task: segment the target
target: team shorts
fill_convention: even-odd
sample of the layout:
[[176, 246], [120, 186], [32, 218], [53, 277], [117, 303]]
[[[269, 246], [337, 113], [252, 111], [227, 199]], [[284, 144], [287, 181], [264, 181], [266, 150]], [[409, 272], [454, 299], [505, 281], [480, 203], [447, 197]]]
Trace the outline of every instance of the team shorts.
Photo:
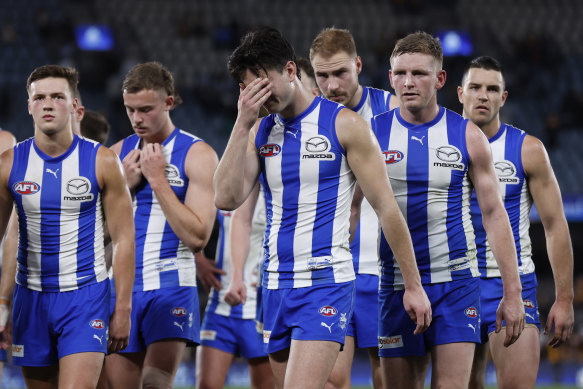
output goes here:
[[48, 366], [56, 364], [62, 357], [72, 354], [86, 352], [95, 352], [106, 353], [107, 349], [110, 308], [110, 292], [109, 279], [102, 282], [66, 292], [44, 292], [34, 291], [19, 285], [15, 286], [13, 309], [13, 336], [12, 353], [14, 365], [31, 366]]
[[453, 281], [423, 286], [431, 303], [432, 311], [432, 323], [424, 333], [417, 335], [413, 335], [416, 325], [411, 319], [404, 308], [403, 301], [404, 290], [393, 291], [381, 288], [379, 295], [379, 335], [378, 340], [379, 356], [384, 357], [424, 356], [432, 347], [443, 344], [465, 342], [480, 343], [480, 333], [479, 329], [480, 295], [479, 281], [472, 279], [462, 279]]
[[201, 325], [200, 338], [202, 346], [215, 348], [237, 356], [241, 356], [246, 359], [250, 359], [262, 357], [267, 357], [263, 344], [261, 335], [257, 333], [254, 319], [244, 319], [224, 316], [211, 312], [207, 312]]
[[121, 352], [128, 353], [141, 352], [146, 350], [151, 343], [170, 338], [182, 339], [189, 343], [199, 343], [199, 331], [200, 325], [198, 296], [196, 287], [179, 286], [147, 291], [133, 292], [131, 317], [132, 323], [128, 347]]
[[[496, 311], [503, 296], [502, 278], [496, 277], [494, 278], [480, 279], [481, 295], [481, 321], [480, 330], [482, 343], [486, 343], [490, 334], [496, 330]], [[540, 330], [540, 322], [537, 299], [536, 298], [536, 282], [532, 283], [527, 283], [523, 282], [522, 297], [526, 315], [526, 326], [536, 326]], [[504, 320], [502, 325], [505, 326]]]
[[375, 275], [365, 274], [356, 274], [356, 287], [354, 311], [351, 319], [348, 325], [347, 335], [355, 338], [356, 347], [361, 348], [378, 347], [378, 311], [379, 277]]
[[0, 363], [6, 363], [8, 360], [8, 355], [6, 350], [2, 349], [0, 349]]
[[267, 345], [267, 353], [273, 353], [291, 347], [291, 340], [318, 340], [338, 342], [343, 347], [348, 323], [351, 318], [354, 305], [355, 291], [355, 281], [345, 282], [346, 283], [320, 285], [300, 288], [269, 289], [263, 288], [263, 317], [264, 323], [263, 340]]

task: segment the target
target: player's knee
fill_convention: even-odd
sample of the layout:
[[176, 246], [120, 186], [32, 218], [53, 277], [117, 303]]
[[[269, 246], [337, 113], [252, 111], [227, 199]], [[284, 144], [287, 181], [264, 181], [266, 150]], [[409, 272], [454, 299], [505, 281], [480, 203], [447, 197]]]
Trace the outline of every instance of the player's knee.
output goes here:
[[349, 379], [344, 372], [334, 369], [331, 373], [325, 386], [325, 389], [341, 389], [350, 387], [349, 383]]
[[145, 366], [143, 370], [142, 381], [142, 389], [171, 389], [173, 385], [173, 375], [163, 370], [159, 369], [149, 366]]

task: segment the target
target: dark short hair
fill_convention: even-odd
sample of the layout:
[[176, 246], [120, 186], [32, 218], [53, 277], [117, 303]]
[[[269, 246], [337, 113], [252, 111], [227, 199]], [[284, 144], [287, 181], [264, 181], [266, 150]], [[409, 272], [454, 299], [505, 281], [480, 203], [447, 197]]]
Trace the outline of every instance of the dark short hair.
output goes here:
[[343, 51], [350, 56], [357, 56], [356, 45], [353, 36], [349, 30], [332, 27], [323, 29], [314, 40], [311, 45], [309, 54], [311, 60], [315, 55], [319, 54], [325, 57], [329, 57], [341, 51]]
[[75, 68], [56, 65], [45, 65], [36, 68], [29, 76], [27, 80], [27, 91], [30, 92], [31, 84], [36, 81], [47, 78], [62, 78], [66, 80], [68, 84], [73, 98], [77, 98], [79, 95], [78, 87], [79, 79], [79, 74]]
[[493, 70], [499, 72], [502, 76], [503, 83], [505, 84], [505, 77], [503, 68], [499, 61], [492, 57], [488, 56], [480, 56], [471, 60], [466, 66], [463, 73], [462, 80], [462, 86], [465, 79], [470, 69], [477, 68], [487, 70]]
[[125, 78], [122, 85], [122, 89], [123, 93], [137, 93], [143, 90], [162, 90], [169, 96], [174, 96], [174, 106], [178, 105], [182, 103], [182, 99], [178, 94], [175, 87], [174, 77], [170, 71], [159, 62], [148, 62], [146, 63], [139, 64], [130, 69]]
[[416, 31], [418, 32], [412, 33], [397, 41], [390, 57], [391, 61], [396, 57], [403, 54], [413, 54], [417, 53], [430, 55], [437, 60], [441, 68], [443, 61], [443, 53], [441, 44], [439, 39], [423, 31]]
[[300, 74], [304, 74], [308, 77], [315, 80], [315, 73], [310, 61], [307, 58], [303, 57], [298, 57], [297, 60], [297, 65], [298, 67], [301, 71], [301, 73], [298, 73], [298, 77]]
[[80, 131], [82, 136], [91, 139], [100, 143], [104, 145], [107, 140], [111, 126], [104, 115], [96, 111], [91, 110], [87, 110], [85, 113], [80, 125]]
[[228, 68], [230, 73], [236, 82], [240, 83], [246, 70], [249, 70], [258, 76], [261, 69], [266, 72], [269, 70], [282, 70], [289, 61], [296, 62], [296, 57], [294, 49], [287, 39], [277, 30], [271, 27], [261, 27], [248, 32], [246, 36], [242, 38], [241, 43], [233, 52], [229, 58], [228, 63]]

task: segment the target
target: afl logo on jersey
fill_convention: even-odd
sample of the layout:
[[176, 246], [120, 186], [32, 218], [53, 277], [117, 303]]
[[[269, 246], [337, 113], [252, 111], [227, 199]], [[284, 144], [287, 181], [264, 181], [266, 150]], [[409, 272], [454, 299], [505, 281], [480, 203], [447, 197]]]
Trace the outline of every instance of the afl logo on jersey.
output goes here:
[[105, 327], [105, 326], [104, 322], [100, 319], [95, 319], [91, 321], [89, 325], [93, 328], [98, 329], [104, 329]]
[[386, 165], [387, 164], [391, 164], [396, 163], [402, 160], [404, 156], [403, 153], [397, 150], [389, 150], [387, 151], [383, 151], [384, 156]]
[[322, 306], [319, 310], [318, 312], [322, 315], [328, 317], [333, 316], [337, 314], [337, 309], [331, 306]]
[[15, 183], [13, 187], [14, 191], [22, 195], [28, 195], [36, 193], [40, 190], [40, 185], [34, 182], [30, 181], [23, 181]]
[[494, 164], [497, 176], [498, 176], [499, 182], [503, 183], [518, 184], [520, 180], [516, 176], [516, 169], [513, 163], [509, 161], [505, 160], [503, 161], [499, 161]]
[[470, 317], [471, 318], [476, 318], [478, 314], [478, 312], [476, 308], [474, 307], [467, 307], [464, 312], [466, 316]]
[[259, 154], [263, 157], [273, 157], [278, 155], [281, 151], [281, 147], [277, 144], [267, 144], [262, 146], [259, 150]]
[[75, 201], [92, 201], [94, 197], [92, 193], [90, 193], [91, 188], [91, 184], [89, 180], [85, 177], [76, 177], [68, 181], [66, 185], [66, 192], [70, 195], [64, 194], [64, 200]]
[[171, 164], [167, 164], [165, 168], [165, 175], [167, 180], [171, 186], [175, 186], [180, 187], [184, 186], [184, 181], [185, 180], [181, 179], [180, 174], [178, 169], [175, 165]]
[[449, 145], [438, 147], [435, 152], [436, 156], [440, 161], [433, 162], [433, 166], [438, 167], [444, 167], [453, 169], [458, 170], [464, 170], [465, 166], [460, 162], [462, 158], [461, 152], [456, 147]]
[[528, 300], [524, 300], [523, 302], [524, 308], [528, 309], [532, 309], [535, 308], [535, 303], [534, 305], [533, 301]]
[[187, 315], [187, 311], [185, 308], [181, 307], [176, 307], [172, 309], [172, 314], [177, 317], [182, 317], [186, 315]]

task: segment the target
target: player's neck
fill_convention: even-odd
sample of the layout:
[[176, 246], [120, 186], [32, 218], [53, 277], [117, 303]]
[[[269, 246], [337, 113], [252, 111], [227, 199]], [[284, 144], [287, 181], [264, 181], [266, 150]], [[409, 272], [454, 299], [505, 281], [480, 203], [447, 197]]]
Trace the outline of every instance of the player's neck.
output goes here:
[[440, 108], [436, 101], [433, 101], [421, 109], [417, 110], [410, 110], [402, 106], [400, 110], [401, 117], [406, 121], [412, 124], [418, 125], [428, 123], [435, 119], [439, 113]]
[[168, 120], [166, 124], [164, 125], [163, 129], [155, 133], [148, 137], [142, 139], [143, 144], [156, 143], [161, 144], [171, 135], [175, 128], [175, 127], [171, 120]]
[[73, 133], [70, 127], [57, 132], [51, 133], [46, 133], [38, 129], [35, 129], [35, 144], [41, 151], [51, 157], [56, 157], [61, 155], [67, 151], [73, 142]]
[[362, 98], [363, 93], [363, 89], [362, 85], [359, 84], [356, 92], [347, 104], [347, 108], [354, 109], [360, 102]]
[[300, 86], [296, 88], [292, 101], [288, 106], [279, 113], [281, 117], [287, 119], [291, 119], [296, 117], [305, 111], [311, 104], [315, 97], [306, 89], [300, 84]]
[[480, 127], [482, 131], [486, 136], [489, 139], [496, 135], [498, 132], [501, 126], [501, 122], [498, 114], [497, 116], [488, 123], [481, 126]]

